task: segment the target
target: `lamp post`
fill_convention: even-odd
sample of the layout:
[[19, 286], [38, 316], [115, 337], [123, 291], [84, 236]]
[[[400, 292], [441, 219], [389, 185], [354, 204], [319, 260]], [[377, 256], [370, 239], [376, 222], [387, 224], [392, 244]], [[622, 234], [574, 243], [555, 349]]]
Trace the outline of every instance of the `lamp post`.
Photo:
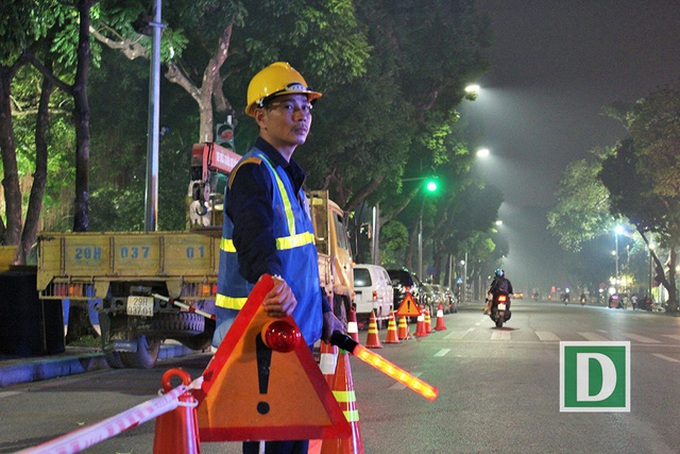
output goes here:
[[617, 294], [619, 290], [618, 288], [619, 282], [619, 251], [618, 240], [619, 236], [623, 231], [623, 226], [617, 225], [614, 230], [615, 234], [615, 284], [614, 286]]

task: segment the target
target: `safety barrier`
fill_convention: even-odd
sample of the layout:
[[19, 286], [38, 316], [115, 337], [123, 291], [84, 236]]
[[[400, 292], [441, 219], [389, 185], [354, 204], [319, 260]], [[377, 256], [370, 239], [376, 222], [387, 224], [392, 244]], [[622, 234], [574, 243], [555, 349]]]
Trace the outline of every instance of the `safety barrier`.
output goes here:
[[[67, 454], [76, 453], [95, 445], [115, 436], [128, 429], [135, 427], [174, 410], [181, 405], [180, 398], [189, 393], [194, 388], [200, 385], [201, 378], [188, 385], [183, 384], [167, 392], [161, 396], [142, 403], [123, 412], [102, 421], [80, 429], [39, 445], [19, 452], [19, 454], [45, 454], [52, 453]], [[171, 369], [166, 374], [176, 370]]]

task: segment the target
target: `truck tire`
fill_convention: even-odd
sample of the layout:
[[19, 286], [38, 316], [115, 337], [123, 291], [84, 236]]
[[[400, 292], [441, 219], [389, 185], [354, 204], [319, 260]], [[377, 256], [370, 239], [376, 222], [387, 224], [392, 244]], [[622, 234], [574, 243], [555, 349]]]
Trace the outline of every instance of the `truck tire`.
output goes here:
[[153, 367], [157, 359], [160, 348], [161, 340], [159, 339], [148, 338], [145, 336], [140, 336], [136, 338], [137, 346], [137, 352], [124, 352], [110, 351], [105, 353], [105, 358], [110, 367], [115, 369], [126, 368], [132, 368], [149, 369]]
[[204, 333], [206, 319], [201, 315], [191, 312], [159, 312], [152, 318], [152, 330], [155, 335], [176, 338], [176, 337], [193, 336]]
[[202, 333], [197, 335], [179, 338], [177, 339], [185, 346], [193, 350], [204, 350], [211, 346], [212, 342], [213, 335], [215, 330], [215, 321], [205, 319], [205, 328]]

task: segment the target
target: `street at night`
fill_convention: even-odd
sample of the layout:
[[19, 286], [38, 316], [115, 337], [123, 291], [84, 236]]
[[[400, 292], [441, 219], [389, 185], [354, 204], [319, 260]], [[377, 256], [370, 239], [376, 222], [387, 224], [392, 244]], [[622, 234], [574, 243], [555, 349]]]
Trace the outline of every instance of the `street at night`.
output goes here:
[[[513, 302], [513, 318], [500, 330], [481, 311], [481, 303], [463, 304], [458, 313], [445, 316], [446, 330], [395, 345], [385, 344], [376, 352], [441, 390], [438, 399], [432, 403], [354, 358], [351, 363], [364, 446], [367, 453], [548, 452], [676, 452], [680, 437], [673, 425], [680, 415], [677, 404], [678, 390], [673, 378], [680, 366], [680, 320], [665, 315], [639, 311], [608, 309], [602, 306], [540, 302], [521, 300]], [[47, 381], [7, 387], [0, 392], [0, 411], [4, 417], [0, 435], [0, 452], [11, 452], [32, 446], [109, 417], [156, 396], [162, 374], [170, 367], [183, 367], [195, 378], [202, 372], [211, 356], [201, 354], [160, 362], [151, 370], [108, 370]], [[560, 413], [559, 384], [559, 363], [560, 341], [629, 341], [631, 346], [631, 411], [611, 413]], [[94, 446], [85, 452], [124, 453], [152, 452], [154, 429], [153, 421]], [[202, 453], [239, 453], [240, 443], [202, 443]], [[365, 342], [366, 331], [360, 331], [360, 341]]]

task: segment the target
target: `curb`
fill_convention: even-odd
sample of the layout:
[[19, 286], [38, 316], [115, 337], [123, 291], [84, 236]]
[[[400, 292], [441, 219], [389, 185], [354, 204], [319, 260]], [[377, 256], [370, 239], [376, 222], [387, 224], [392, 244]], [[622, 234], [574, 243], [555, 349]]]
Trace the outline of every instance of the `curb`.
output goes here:
[[[68, 348], [66, 353], [56, 357], [38, 357], [6, 360], [7, 365], [3, 365], [3, 361], [0, 361], [0, 388], [16, 384], [27, 383], [85, 373], [109, 368], [103, 353], [99, 352], [85, 351], [69, 353]], [[197, 352], [179, 344], [163, 344], [159, 352], [158, 359], [162, 360], [189, 355]]]

